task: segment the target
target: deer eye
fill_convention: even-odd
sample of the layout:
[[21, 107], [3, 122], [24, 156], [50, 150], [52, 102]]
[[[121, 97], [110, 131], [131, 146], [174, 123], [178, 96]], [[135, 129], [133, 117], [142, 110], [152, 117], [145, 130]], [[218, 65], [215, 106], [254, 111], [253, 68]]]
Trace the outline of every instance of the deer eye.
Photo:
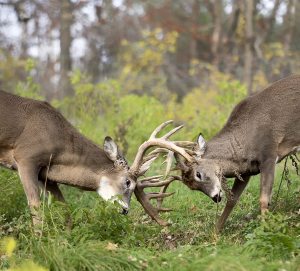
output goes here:
[[202, 177], [200, 172], [197, 172], [196, 174], [197, 178], [200, 178], [198, 179], [202, 180]]
[[126, 183], [126, 187], [129, 188], [131, 184], [131, 181], [127, 179], [125, 185]]

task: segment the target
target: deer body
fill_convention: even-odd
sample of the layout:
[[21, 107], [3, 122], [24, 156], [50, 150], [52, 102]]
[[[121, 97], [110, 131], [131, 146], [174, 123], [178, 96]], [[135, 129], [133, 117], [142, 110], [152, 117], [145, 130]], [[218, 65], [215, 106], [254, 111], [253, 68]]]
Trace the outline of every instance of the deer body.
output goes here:
[[[114, 193], [123, 195], [122, 205], [127, 211], [131, 194], [136, 184], [128, 182], [128, 167], [125, 161], [119, 154], [115, 143], [108, 137], [105, 142], [103, 150], [79, 133], [60, 113], [47, 103], [20, 97], [0, 91], [0, 164], [11, 169], [18, 170], [30, 207], [36, 207], [40, 204], [39, 189], [47, 180], [46, 189], [54, 194], [57, 199], [64, 200], [57, 183], [65, 184], [78, 187], [82, 189], [98, 191], [100, 195], [107, 199]], [[104, 195], [105, 191], [101, 190], [101, 185], [104, 181], [107, 188], [109, 182], [110, 195]]]
[[[18, 171], [33, 217], [33, 222], [38, 224], [39, 220], [36, 210], [40, 203], [40, 189], [45, 189], [54, 195], [59, 200], [64, 200], [62, 193], [59, 189], [58, 184], [64, 184], [78, 187], [85, 190], [97, 191], [100, 196], [106, 200], [113, 198], [118, 195], [122, 195], [122, 200], [117, 199], [123, 209], [124, 215], [128, 212], [130, 200], [133, 191], [147, 213], [162, 226], [169, 223], [159, 218], [159, 212], [164, 212], [170, 209], [161, 207], [162, 199], [173, 194], [165, 192], [169, 184], [178, 178], [172, 177], [161, 180], [162, 175], [147, 177], [138, 181], [139, 177], [144, 175], [156, 158], [167, 149], [184, 157], [190, 161], [191, 157], [181, 148], [168, 139], [183, 127], [181, 126], [174, 128], [161, 137], [157, 137], [158, 133], [173, 121], [167, 121], [158, 126], [151, 134], [149, 139], [139, 146], [133, 163], [130, 168], [114, 141], [109, 137], [105, 137], [103, 149], [99, 147], [79, 133], [57, 110], [47, 103], [21, 97], [0, 91], [0, 165]], [[160, 193], [148, 193], [143, 190], [149, 187], [163, 187]], [[153, 206], [150, 202], [151, 198], [159, 200], [159, 206]], [[156, 148], [148, 154], [145, 153], [152, 148]]]
[[296, 151], [300, 146], [300, 76], [291, 76], [272, 85], [263, 91], [244, 100], [235, 107], [224, 127], [214, 138], [207, 142], [207, 149], [202, 158], [219, 158], [238, 163], [239, 172], [248, 173], [254, 172], [259, 173], [259, 168], [266, 160], [273, 159], [274, 162], [279, 162], [290, 153]]
[[281, 82], [277, 85], [246, 99], [236, 106], [224, 127], [214, 138], [207, 142], [206, 150], [202, 157], [205, 159], [218, 159], [224, 162], [222, 168], [226, 177], [233, 177], [236, 172], [253, 175], [259, 173], [262, 166], [270, 160], [274, 163], [280, 162], [286, 156], [291, 153], [296, 151], [300, 146], [300, 75], [298, 78], [298, 90], [297, 87], [297, 80], [293, 80], [294, 86], [290, 85], [285, 88], [285, 81]]
[[202, 191], [209, 196], [216, 202], [220, 201], [222, 194], [222, 178], [231, 177], [236, 177], [232, 190], [232, 199], [228, 201], [219, 221], [217, 227], [220, 231], [247, 184], [250, 177], [257, 174], [261, 173], [260, 205], [262, 214], [266, 211], [270, 202], [274, 178], [275, 168], [275, 164], [279, 162], [285, 157], [300, 150], [300, 76], [294, 75], [281, 80], [271, 85], [261, 92], [247, 98], [238, 104], [233, 110], [227, 122], [217, 135], [206, 143], [202, 136], [199, 136], [197, 149], [198, 155], [197, 162], [192, 165], [185, 165], [182, 173], [184, 183], [193, 189]]

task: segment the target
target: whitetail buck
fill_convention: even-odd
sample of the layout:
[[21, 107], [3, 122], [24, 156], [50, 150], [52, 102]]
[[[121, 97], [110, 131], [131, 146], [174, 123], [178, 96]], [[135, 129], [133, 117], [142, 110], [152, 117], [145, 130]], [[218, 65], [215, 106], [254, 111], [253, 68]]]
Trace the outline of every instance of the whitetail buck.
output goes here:
[[128, 212], [131, 195], [134, 190], [137, 197], [149, 215], [159, 223], [164, 225], [166, 223], [158, 217], [158, 212], [168, 210], [163, 208], [151, 205], [149, 200], [153, 198], [161, 200], [170, 194], [165, 192], [145, 194], [142, 190], [147, 187], [163, 187], [176, 179], [171, 177], [165, 180], [160, 180], [160, 176], [149, 177], [137, 183], [137, 178], [144, 174], [160, 153], [159, 148], [145, 156], [146, 151], [152, 147], [165, 148], [182, 155], [187, 159], [191, 159], [184, 150], [167, 139], [182, 127], [175, 128], [160, 138], [155, 137], [170, 121], [164, 123], [155, 129], [149, 140], [140, 146], [132, 166], [130, 168], [113, 140], [109, 137], [105, 137], [103, 150], [82, 135], [55, 109], [48, 103], [20, 97], [0, 90], [0, 165], [18, 171], [22, 183], [33, 215], [33, 222], [40, 222], [35, 210], [40, 204], [40, 188], [45, 189], [54, 195], [58, 200], [65, 200], [57, 184], [64, 184], [78, 187], [85, 190], [97, 191], [100, 196], [106, 200], [118, 195], [122, 195], [122, 200], [118, 200], [123, 209], [123, 214]]
[[[222, 197], [222, 191], [227, 178], [236, 177], [231, 191], [231, 196], [227, 201], [225, 208], [217, 224], [217, 230], [221, 230], [224, 224], [246, 186], [250, 177], [260, 173], [260, 206], [262, 214], [266, 211], [270, 202], [274, 178], [275, 164], [280, 162], [285, 157], [300, 150], [300, 75], [294, 75], [276, 82], [260, 92], [241, 101], [233, 110], [227, 122], [217, 135], [207, 142], [200, 135], [192, 153], [193, 162], [184, 161], [175, 154], [178, 165], [182, 172], [182, 180], [190, 189], [202, 191], [216, 202], [220, 201]], [[177, 142], [179, 146], [188, 146], [190, 142]]]

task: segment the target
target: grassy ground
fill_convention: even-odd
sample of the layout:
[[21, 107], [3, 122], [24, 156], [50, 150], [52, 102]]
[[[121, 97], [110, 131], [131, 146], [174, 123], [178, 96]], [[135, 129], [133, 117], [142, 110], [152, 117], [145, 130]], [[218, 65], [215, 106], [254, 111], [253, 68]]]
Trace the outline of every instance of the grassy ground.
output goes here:
[[[1, 269], [22, 270], [53, 270], [216, 270], [300, 270], [299, 246], [300, 224], [299, 218], [300, 200], [299, 177], [290, 166], [289, 185], [285, 180], [278, 198], [276, 209], [262, 221], [258, 211], [259, 177], [253, 178], [229, 220], [222, 235], [215, 235], [214, 227], [217, 211], [219, 215], [225, 203], [217, 205], [201, 193], [191, 191], [181, 184], [175, 184], [169, 189], [176, 192], [174, 196], [166, 201], [165, 205], [171, 206], [176, 210], [163, 216], [172, 222], [171, 226], [163, 228], [152, 222], [144, 213], [140, 205], [133, 199], [131, 213], [127, 216], [118, 215], [119, 207], [105, 203], [93, 192], [82, 192], [74, 188], [63, 187], [63, 192], [69, 205], [56, 202], [52, 202], [51, 198], [45, 201], [42, 209], [44, 220], [41, 236], [33, 234], [25, 197], [17, 175], [0, 168], [0, 185], [1, 189], [0, 208], [0, 238], [2, 239], [0, 249]], [[276, 194], [281, 175], [282, 166], [278, 166], [273, 200]], [[73, 221], [73, 229], [67, 229], [65, 225], [70, 213]], [[13, 250], [15, 240], [17, 245]]]

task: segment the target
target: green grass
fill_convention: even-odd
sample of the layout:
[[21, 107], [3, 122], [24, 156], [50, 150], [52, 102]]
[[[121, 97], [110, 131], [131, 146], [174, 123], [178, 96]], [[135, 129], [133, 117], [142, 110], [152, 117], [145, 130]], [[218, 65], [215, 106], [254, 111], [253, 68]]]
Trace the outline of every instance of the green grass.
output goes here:
[[[32, 267], [33, 263], [50, 270], [219, 270], [300, 270], [299, 248], [300, 223], [299, 219], [300, 199], [299, 179], [290, 166], [290, 186], [285, 181], [278, 197], [276, 209], [262, 221], [259, 215], [259, 177], [252, 178], [239, 203], [230, 217], [222, 234], [216, 235], [214, 227], [217, 211], [219, 215], [224, 207], [224, 202], [218, 206], [202, 193], [191, 191], [180, 183], [173, 184], [170, 190], [175, 191], [175, 195], [164, 202], [164, 205], [174, 207], [174, 212], [164, 214], [164, 218], [172, 222], [171, 226], [163, 228], [153, 222], [145, 215], [141, 206], [133, 198], [131, 213], [127, 216], [119, 215], [119, 207], [103, 202], [94, 192], [83, 192], [74, 188], [62, 187], [68, 205], [57, 202], [46, 201], [43, 214], [44, 220], [41, 236], [34, 234], [23, 190], [16, 174], [0, 168], [0, 185], [1, 189], [0, 206], [0, 238], [11, 236], [16, 240], [17, 246], [12, 256], [5, 255], [4, 245], [0, 246], [0, 268], [15, 270], [39, 270]], [[282, 165], [277, 168], [277, 175], [273, 194], [276, 195], [281, 175]], [[65, 227], [71, 215], [73, 224], [72, 230]]]

